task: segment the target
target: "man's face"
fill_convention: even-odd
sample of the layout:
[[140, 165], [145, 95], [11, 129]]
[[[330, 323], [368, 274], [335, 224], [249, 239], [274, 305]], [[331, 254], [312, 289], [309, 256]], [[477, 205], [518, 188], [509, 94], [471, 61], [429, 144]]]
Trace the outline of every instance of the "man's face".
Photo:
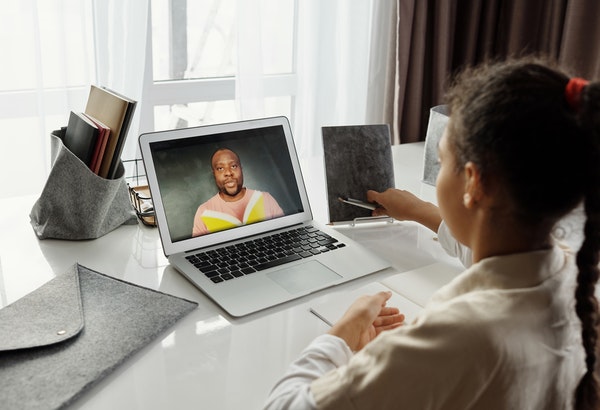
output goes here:
[[235, 197], [242, 191], [243, 185], [243, 177], [242, 168], [238, 156], [232, 151], [226, 149], [217, 152], [213, 157], [212, 162], [212, 169], [216, 184], [221, 194], [230, 197]]

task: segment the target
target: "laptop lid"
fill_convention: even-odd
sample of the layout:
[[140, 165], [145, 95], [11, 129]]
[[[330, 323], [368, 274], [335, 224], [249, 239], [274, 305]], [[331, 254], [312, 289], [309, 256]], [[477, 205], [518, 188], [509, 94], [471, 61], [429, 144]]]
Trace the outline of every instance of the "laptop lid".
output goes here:
[[[138, 138], [154, 206], [163, 248], [166, 256], [191, 250], [203, 248], [313, 220], [295, 148], [289, 123], [286, 117], [267, 118], [147, 133], [143, 134]], [[256, 222], [240, 220], [226, 221], [210, 232], [195, 236], [194, 231], [195, 216], [199, 206], [217, 195], [219, 190], [212, 168], [212, 158], [216, 151], [227, 149], [238, 156], [243, 175], [243, 185], [249, 189], [267, 194], [274, 199], [283, 212], [275, 216]]]

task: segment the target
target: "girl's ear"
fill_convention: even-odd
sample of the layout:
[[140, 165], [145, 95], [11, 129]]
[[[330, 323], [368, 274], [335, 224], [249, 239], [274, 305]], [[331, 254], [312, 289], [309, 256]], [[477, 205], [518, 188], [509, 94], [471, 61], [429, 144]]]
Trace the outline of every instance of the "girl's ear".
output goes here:
[[470, 209], [482, 199], [483, 191], [481, 184], [481, 175], [478, 168], [474, 163], [469, 161], [465, 164], [464, 169], [465, 186], [464, 191], [463, 200], [464, 206], [468, 209]]

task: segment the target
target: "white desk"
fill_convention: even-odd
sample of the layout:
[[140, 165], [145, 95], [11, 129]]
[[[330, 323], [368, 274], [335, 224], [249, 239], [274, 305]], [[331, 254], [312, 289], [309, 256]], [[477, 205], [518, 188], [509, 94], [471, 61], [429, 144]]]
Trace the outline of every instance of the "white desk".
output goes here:
[[[190, 408], [213, 409], [257, 409], [261, 407], [272, 385], [281, 376], [288, 365], [313, 338], [327, 330], [327, 326], [309, 311], [310, 302], [334, 292], [343, 292], [395, 273], [420, 267], [442, 260], [457, 265], [455, 261], [446, 256], [430, 231], [414, 223], [373, 224], [335, 228], [381, 254], [393, 263], [394, 268], [240, 319], [231, 318], [169, 266], [162, 252], [157, 230], [143, 225], [121, 227], [99, 239], [86, 241], [37, 240], [29, 223], [29, 213], [36, 197], [0, 200], [0, 308], [11, 303], [63, 272], [77, 262], [89, 268], [127, 281], [199, 302], [199, 307], [84, 395], [73, 407], [88, 409], [185, 409]], [[432, 200], [434, 188], [420, 183], [422, 164], [423, 142], [393, 147], [397, 187], [407, 189]], [[316, 219], [325, 222], [325, 191], [320, 158], [303, 166]]]

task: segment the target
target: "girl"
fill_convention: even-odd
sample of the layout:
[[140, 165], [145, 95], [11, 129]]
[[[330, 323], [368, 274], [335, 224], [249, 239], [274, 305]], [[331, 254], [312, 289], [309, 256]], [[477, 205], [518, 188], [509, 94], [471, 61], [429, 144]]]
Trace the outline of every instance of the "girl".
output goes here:
[[[379, 203], [389, 215], [402, 219], [414, 219], [437, 231], [441, 242], [451, 249], [451, 234], [461, 245], [455, 249], [468, 248], [468, 269], [436, 293], [414, 323], [401, 325], [403, 318], [397, 309], [384, 306], [390, 295], [384, 292], [358, 299], [328, 334], [317, 337], [275, 386], [267, 402], [267, 408], [320, 409], [446, 408], [525, 409], [594, 409], [600, 405], [595, 375], [598, 310], [594, 292], [599, 273], [600, 233], [600, 84], [570, 77], [549, 65], [531, 60], [517, 60], [469, 69], [460, 74], [447, 95], [451, 119], [439, 145], [440, 170], [436, 185], [439, 209], [403, 191], [369, 192], [370, 199]], [[557, 221], [583, 202], [586, 215], [583, 244], [576, 253], [552, 238], [551, 231]]]

